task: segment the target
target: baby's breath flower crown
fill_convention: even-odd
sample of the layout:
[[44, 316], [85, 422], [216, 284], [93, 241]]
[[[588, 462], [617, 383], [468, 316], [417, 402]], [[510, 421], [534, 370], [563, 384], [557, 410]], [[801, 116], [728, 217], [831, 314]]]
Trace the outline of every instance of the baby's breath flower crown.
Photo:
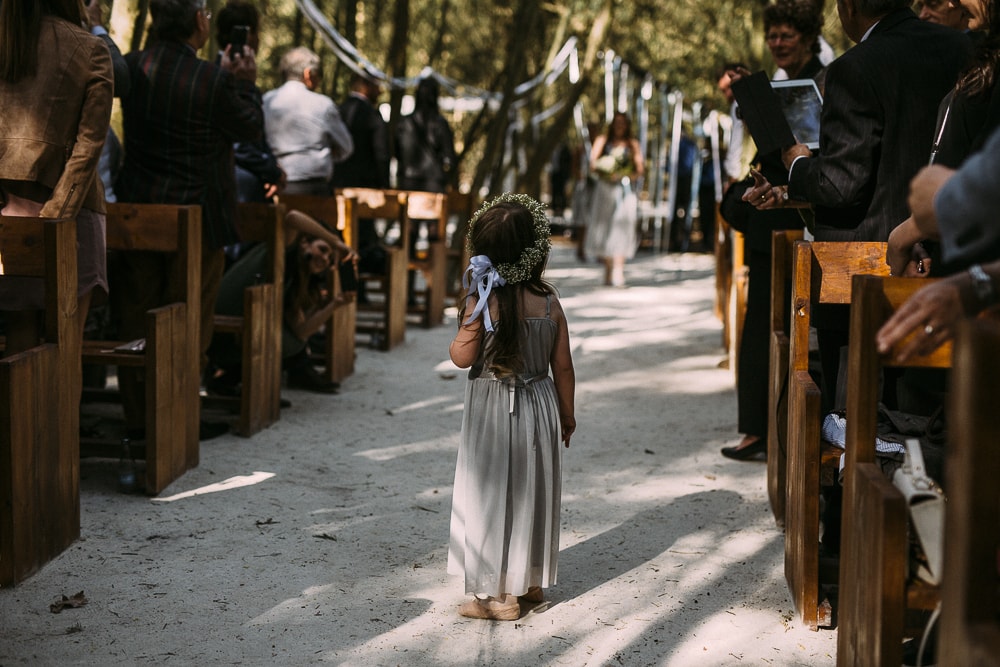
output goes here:
[[503, 263], [493, 266], [506, 282], [511, 284], [530, 280], [535, 267], [546, 258], [551, 247], [551, 231], [549, 222], [543, 205], [528, 195], [506, 192], [491, 200], [483, 203], [473, 216], [468, 224], [467, 245], [472, 255], [478, 254], [472, 243], [472, 235], [476, 224], [485, 212], [497, 204], [508, 202], [523, 206], [531, 213], [534, 223], [533, 229], [535, 238], [534, 244], [523, 251], [516, 263]]

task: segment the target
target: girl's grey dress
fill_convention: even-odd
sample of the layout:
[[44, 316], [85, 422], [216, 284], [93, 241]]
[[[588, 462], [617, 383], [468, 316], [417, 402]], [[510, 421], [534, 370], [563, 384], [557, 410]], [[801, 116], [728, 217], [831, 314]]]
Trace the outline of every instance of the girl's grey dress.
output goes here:
[[[560, 420], [555, 386], [547, 371], [557, 329], [550, 317], [550, 296], [544, 317], [526, 318], [521, 322], [525, 373], [514, 380], [498, 379], [488, 371], [484, 353], [471, 368], [465, 394], [464, 412], [454, 487], [448, 573], [465, 575], [465, 592], [498, 597], [504, 594], [523, 595], [531, 587], [547, 587], [556, 583], [560, 520], [561, 474]], [[492, 346], [492, 334], [487, 331], [483, 347], [487, 356]]]

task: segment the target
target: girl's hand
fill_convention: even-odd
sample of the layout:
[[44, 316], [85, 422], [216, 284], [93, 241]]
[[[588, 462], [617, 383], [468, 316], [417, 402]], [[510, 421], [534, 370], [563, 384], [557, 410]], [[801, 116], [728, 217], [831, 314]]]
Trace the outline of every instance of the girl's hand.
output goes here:
[[561, 419], [561, 438], [566, 448], [569, 448], [571, 437], [575, 431], [576, 427], [576, 419], [572, 416], [563, 416]]

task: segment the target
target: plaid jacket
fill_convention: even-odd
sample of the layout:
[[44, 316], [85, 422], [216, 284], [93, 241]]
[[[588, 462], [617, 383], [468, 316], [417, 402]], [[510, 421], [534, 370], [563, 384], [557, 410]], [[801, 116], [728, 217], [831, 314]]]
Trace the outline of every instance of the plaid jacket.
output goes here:
[[216, 248], [236, 242], [238, 238], [235, 225], [236, 197], [233, 145], [235, 141], [260, 139], [263, 120], [260, 101], [252, 83], [236, 79], [216, 64], [200, 59], [189, 45], [176, 42], [157, 42], [145, 50], [126, 55], [131, 78], [129, 95], [122, 100], [125, 160], [115, 188], [119, 201], [141, 203], [195, 204], [202, 205], [203, 232], [205, 248]]

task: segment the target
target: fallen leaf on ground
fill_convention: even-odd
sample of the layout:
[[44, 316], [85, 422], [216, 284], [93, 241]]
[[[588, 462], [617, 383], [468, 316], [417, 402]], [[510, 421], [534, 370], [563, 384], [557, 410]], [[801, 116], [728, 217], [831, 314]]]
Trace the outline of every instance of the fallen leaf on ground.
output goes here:
[[87, 604], [87, 599], [84, 595], [83, 590], [74, 595], [69, 597], [62, 595], [60, 600], [58, 600], [50, 604], [50, 611], [53, 613], [59, 613], [64, 609], [81, 607]]

